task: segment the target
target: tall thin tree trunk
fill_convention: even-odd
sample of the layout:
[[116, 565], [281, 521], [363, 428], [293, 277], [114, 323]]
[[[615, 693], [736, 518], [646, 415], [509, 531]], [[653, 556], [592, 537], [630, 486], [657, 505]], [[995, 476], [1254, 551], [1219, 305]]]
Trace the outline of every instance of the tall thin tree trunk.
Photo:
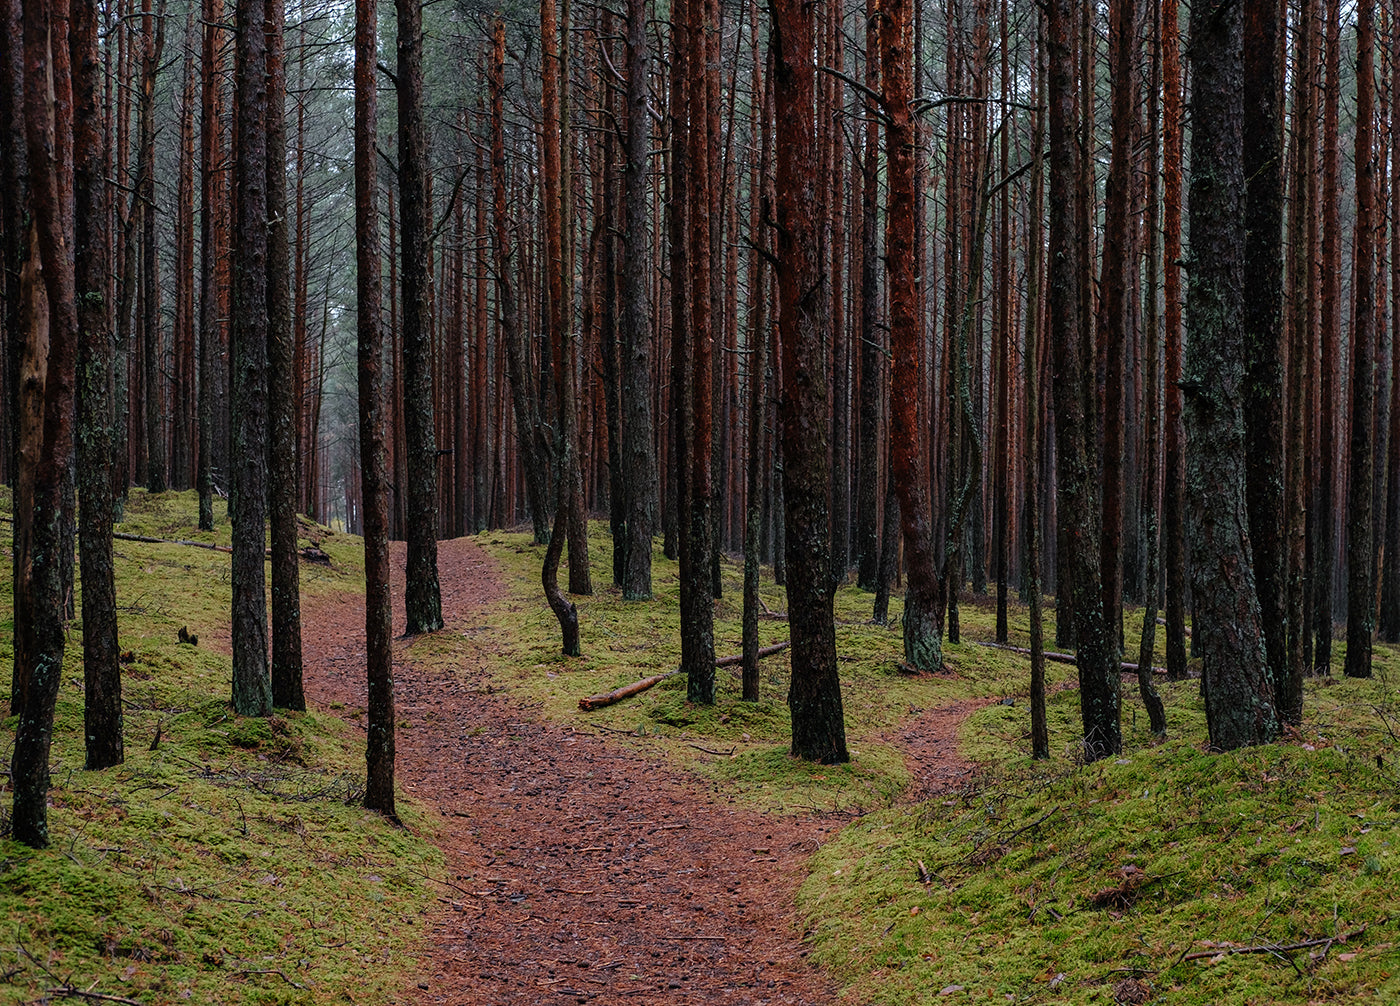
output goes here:
[[406, 634], [414, 635], [443, 628], [437, 557], [438, 505], [438, 461], [432, 388], [430, 281], [432, 220], [428, 185], [430, 168], [424, 110], [422, 7], [416, 0], [396, 0], [397, 21], [398, 170], [402, 256], [402, 337], [404, 374], [403, 413], [406, 448], [407, 491], [406, 534], [408, 545], [405, 600]]
[[285, 101], [286, 89], [283, 0], [265, 0], [268, 50], [267, 183], [268, 242], [268, 485], [272, 559], [271, 606], [272, 628], [271, 686], [274, 706], [304, 711], [297, 533], [298, 466], [296, 452], [295, 350], [289, 273], [291, 264], [287, 222]]
[[1374, 134], [1374, 6], [1362, 3], [1357, 12], [1357, 119], [1355, 142], [1356, 227], [1354, 280], [1355, 313], [1351, 349], [1352, 364], [1347, 565], [1348, 593], [1347, 641], [1345, 673], [1348, 677], [1370, 677], [1375, 611], [1373, 536], [1374, 423], [1374, 369], [1377, 344], [1375, 298], [1375, 244], [1377, 232], [1374, 194], [1377, 170]]
[[213, 530], [213, 501], [216, 471], [226, 479], [226, 456], [215, 450], [221, 439], [216, 432], [228, 412], [221, 377], [227, 370], [221, 351], [227, 340], [220, 280], [223, 266], [226, 206], [221, 92], [222, 60], [218, 34], [223, 14], [222, 0], [203, 0], [203, 49], [201, 63], [201, 189], [200, 200], [201, 252], [198, 405], [198, 457], [199, 529]]
[[153, 15], [151, 0], [143, 2], [143, 40], [140, 120], [139, 191], [142, 204], [142, 334], [143, 340], [145, 441], [147, 452], [146, 484], [151, 493], [161, 493], [167, 488], [163, 365], [164, 354], [160, 312], [156, 226], [155, 183], [155, 101], [156, 75], [163, 53], [166, 5], [162, 0], [159, 11]]
[[1339, 126], [1341, 25], [1339, 3], [1326, 3], [1327, 26], [1325, 42], [1326, 85], [1323, 91], [1323, 124], [1321, 217], [1321, 353], [1320, 394], [1321, 442], [1318, 449], [1320, 472], [1316, 485], [1316, 511], [1312, 577], [1315, 650], [1313, 657], [1313, 673], [1330, 674], [1333, 629], [1336, 504], [1338, 474], [1337, 455], [1339, 447], [1338, 416], [1341, 307], [1340, 298], [1341, 251], [1339, 211], [1340, 161]]
[[687, 150], [686, 213], [687, 273], [672, 280], [688, 284], [689, 328], [689, 391], [691, 406], [686, 431], [687, 448], [679, 463], [688, 469], [681, 527], [681, 607], [682, 665], [688, 678], [687, 699], [704, 705], [715, 702], [712, 578], [713, 522], [713, 337], [710, 279], [711, 204], [710, 159], [706, 153], [708, 137], [709, 72], [706, 39], [710, 26], [706, 0], [688, 0], [683, 23], [687, 56]]
[[109, 272], [109, 239], [105, 209], [107, 180], [103, 172], [103, 135], [99, 97], [99, 14], [96, 0], [80, 0], [72, 9], [71, 36], [74, 101], [75, 245], [75, 287], [79, 343], [77, 364], [79, 532], [82, 578], [85, 768], [98, 770], [123, 762], [123, 720], [112, 543], [113, 521], [111, 403], [113, 347], [106, 296]]
[[[775, 115], [778, 128], [776, 168], [778, 313], [782, 359], [783, 473], [793, 672], [789, 692], [793, 755], [827, 764], [848, 762], [841, 693], [836, 661], [828, 504], [831, 475], [823, 314], [829, 299], [819, 255], [818, 223], [811, 212], [818, 195], [817, 147], [814, 120], [813, 8], [802, 0], [774, 0], [772, 47]], [[895, 0], [894, 20], [899, 18], [898, 6], [907, 0]]]
[[[1315, 218], [1313, 200], [1316, 175], [1316, 122], [1311, 73], [1301, 69], [1294, 77], [1290, 196], [1288, 206], [1288, 337], [1286, 383], [1287, 410], [1284, 541], [1287, 569], [1285, 617], [1287, 628], [1284, 675], [1275, 679], [1275, 701], [1282, 721], [1296, 726], [1301, 722], [1305, 662], [1306, 520], [1307, 496], [1305, 469], [1309, 423], [1306, 407], [1308, 363], [1312, 355], [1314, 325], [1315, 267], [1307, 243], [1309, 221]], [[1295, 65], [1303, 69], [1308, 60], [1314, 0], [1302, 0], [1294, 50]]]
[[[884, 337], [879, 327], [878, 224], [878, 164], [879, 136], [878, 117], [869, 114], [865, 122], [861, 182], [860, 304], [859, 449], [858, 454], [856, 540], [859, 585], [863, 590], [876, 591], [879, 574], [879, 521], [881, 456], [879, 436], [882, 424], [882, 360]], [[865, 46], [865, 84], [869, 93], [880, 93], [878, 25], [874, 1], [867, 3]]]
[[[941, 642], [944, 600], [935, 563], [929, 496], [928, 460], [916, 424], [917, 400], [921, 385], [919, 301], [916, 281], [914, 128], [910, 112], [912, 95], [911, 4], [906, 0], [891, 0], [880, 25], [880, 58], [886, 126], [886, 153], [889, 196], [886, 239], [892, 360], [890, 452], [908, 570], [903, 626], [905, 661], [918, 670], [937, 671], [942, 669]], [[886, 522], [887, 536], [893, 528]]]
[[1192, 122], [1190, 209], [1191, 267], [1188, 278], [1186, 388], [1188, 412], [1187, 494], [1190, 517], [1192, 596], [1197, 617], [1193, 629], [1203, 656], [1203, 685], [1211, 744], [1223, 750], [1274, 740], [1279, 729], [1267, 667], [1247, 531], [1245, 453], [1243, 410], [1246, 355], [1243, 321], [1237, 306], [1243, 303], [1245, 270], [1243, 101], [1243, 6], [1212, 9], [1198, 5], [1191, 12]]
[[366, 575], [367, 773], [365, 807], [394, 817], [395, 719], [391, 633], [390, 567], [388, 549], [389, 517], [386, 416], [388, 398], [383, 369], [383, 327], [381, 293], [381, 259], [377, 189], [376, 0], [356, 0], [355, 47], [355, 184], [357, 292], [357, 340], [361, 486]]
[[1099, 589], [1101, 516], [1097, 494], [1097, 465], [1090, 459], [1097, 433], [1093, 410], [1094, 356], [1087, 324], [1085, 287], [1089, 284], [1081, 244], [1087, 240], [1080, 218], [1083, 172], [1074, 127], [1074, 66], [1071, 40], [1077, 0], [1052, 0], [1047, 16], [1050, 205], [1049, 220], [1049, 332], [1055, 366], [1054, 383], [1059, 515], [1068, 554], [1062, 553], [1060, 582], [1068, 587], [1080, 684], [1080, 702], [1084, 733], [1084, 756], [1091, 761], [1120, 751], [1119, 696], [1120, 672], [1115, 635], [1108, 626]]
[[1269, 675], [1276, 697], [1287, 691], [1285, 664], [1287, 625], [1284, 601], [1286, 569], [1283, 535], [1284, 501], [1284, 423], [1282, 350], [1283, 96], [1283, 34], [1278, 0], [1245, 0], [1244, 127], [1244, 172], [1247, 183], [1245, 207], [1246, 218], [1244, 332], [1246, 355], [1244, 402], [1246, 457], [1246, 496], [1252, 552]]
[[241, 3], [237, 6], [235, 182], [238, 224], [235, 233], [235, 279], [233, 313], [234, 435], [232, 616], [233, 668], [233, 706], [239, 715], [266, 716], [271, 712], [272, 698], [268, 666], [265, 562], [267, 451], [268, 228], [267, 223], [267, 60], [264, 4]]
[[1040, 497], [1042, 493], [1040, 409], [1038, 363], [1042, 313], [1040, 295], [1042, 284], [1042, 229], [1046, 112], [1044, 102], [1046, 75], [1045, 14], [1038, 17], [1035, 76], [1037, 104], [1032, 137], [1033, 163], [1030, 191], [1029, 228], [1027, 243], [1027, 302], [1025, 318], [1024, 360], [1027, 372], [1024, 384], [1025, 424], [1022, 447], [1025, 478], [1026, 593], [1028, 597], [1031, 670], [1031, 725], [1032, 757], [1041, 760], [1049, 758], [1042, 606]]
[[626, 49], [627, 69], [626, 112], [627, 133], [623, 179], [625, 228], [623, 242], [621, 325], [621, 364], [623, 387], [623, 446], [626, 561], [622, 586], [624, 600], [650, 599], [652, 592], [651, 565], [652, 540], [658, 516], [656, 456], [654, 447], [655, 425], [652, 410], [651, 302], [650, 298], [652, 234], [649, 223], [647, 178], [651, 136], [648, 102], [650, 63], [646, 18], [646, 0], [628, 0]]
[[1165, 595], [1165, 645], [1168, 680], [1187, 679], [1186, 605], [1187, 584], [1185, 530], [1185, 463], [1182, 391], [1180, 385], [1182, 363], [1181, 218], [1182, 214], [1183, 90], [1177, 4], [1168, 1], [1162, 5], [1163, 117], [1163, 249], [1164, 435], [1163, 548], [1166, 572]]
[[1112, 67], [1111, 158], [1106, 184], [1105, 215], [1098, 323], [1095, 328], [1105, 359], [1102, 484], [1103, 528], [1101, 554], [1102, 612], [1108, 628], [1110, 648], [1119, 650], [1123, 588], [1124, 460], [1124, 388], [1126, 356], [1131, 324], [1127, 301], [1130, 264], [1129, 245], [1129, 207], [1134, 169], [1132, 145], [1138, 98], [1136, 55], [1137, 20], [1135, 0], [1114, 0], [1110, 6], [1109, 47]]
[[1159, 207], [1159, 149], [1157, 142], [1160, 127], [1159, 96], [1161, 61], [1161, 0], [1154, 0], [1149, 6], [1152, 25], [1149, 35], [1151, 80], [1148, 90], [1148, 162], [1146, 208], [1146, 302], [1143, 309], [1145, 389], [1143, 408], [1145, 413], [1145, 440], [1144, 451], [1145, 489], [1141, 503], [1145, 554], [1142, 594], [1143, 608], [1138, 657], [1139, 692], [1149, 715], [1149, 725], [1155, 737], [1165, 736], [1166, 727], [1164, 706], [1152, 682], [1159, 590], [1158, 516], [1160, 432], [1160, 346], [1157, 307], [1160, 263], [1157, 226]]
[[10, 776], [13, 794], [12, 837], [36, 849], [48, 844], [47, 798], [50, 779], [49, 759], [54, 714], [66, 644], [66, 606], [63, 558], [65, 535], [65, 476], [74, 446], [74, 392], [78, 335], [74, 266], [67, 252], [72, 240], [68, 207], [73, 196], [72, 119], [68, 5], [66, 0], [31, 0], [23, 5], [24, 124], [30, 174], [29, 205], [34, 240], [30, 251], [42, 264], [43, 288], [48, 301], [47, 364], [43, 388], [41, 448], [34, 477], [28, 637], [32, 662], [27, 690], [16, 729]]

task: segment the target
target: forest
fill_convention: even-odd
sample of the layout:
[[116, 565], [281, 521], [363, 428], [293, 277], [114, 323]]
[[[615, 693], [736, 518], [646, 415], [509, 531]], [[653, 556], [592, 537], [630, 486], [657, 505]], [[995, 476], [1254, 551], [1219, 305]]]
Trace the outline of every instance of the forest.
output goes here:
[[[621, 0], [617, 1], [0, 0], [0, 540], [0, 655], [10, 660], [0, 900], [27, 919], [0, 966], [22, 995], [164, 1003], [197, 955], [186, 993], [237, 956], [241, 1001], [321, 1001], [336, 988], [257, 961], [253, 943], [295, 937], [248, 929], [246, 951], [176, 946], [218, 923], [170, 921], [169, 894], [200, 899], [232, 879], [142, 888], [167, 921], [113, 929], [104, 910], [69, 928], [30, 899], [56, 848], [112, 881], [95, 903], [121, 904], [133, 870], [183, 868], [190, 851], [146, 845], [147, 789], [165, 786], [241, 831], [314, 803], [325, 854], [362, 828], [402, 863], [387, 912], [428, 918], [367, 997], [380, 1002], [421, 967], [448, 981], [441, 909], [469, 898], [458, 788], [433, 775], [434, 751], [490, 760], [489, 736], [522, 745], [487, 776], [505, 794], [555, 756], [540, 732], [566, 730], [623, 781], [667, 767], [624, 797], [639, 821], [666, 801], [688, 808], [687, 856], [735, 837], [776, 868], [729, 876], [720, 900], [761, 872], [776, 927], [763, 946], [793, 1001], [918, 1001], [937, 992], [1048, 999], [1071, 971], [1079, 1001], [1359, 1000], [1393, 991], [1394, 956], [1332, 951], [1400, 919], [1400, 898], [1382, 894], [1390, 838], [1400, 839], [1394, 674], [1400, 671], [1400, 397], [1400, 21], [1390, 0], [1043, 0]], [[928, 953], [971, 912], [982, 946], [1020, 946], [1030, 922], [1073, 940], [1084, 911], [1130, 926], [1150, 905], [1210, 929], [1083, 948], [1075, 969], [1022, 947], [998, 965]], [[173, 961], [134, 998], [85, 990], [60, 965]], [[711, 979], [705, 1001], [755, 1001], [707, 945], [690, 961]], [[1222, 831], [1240, 856], [1236, 815], [1270, 850], [1226, 867], [1202, 849]], [[570, 813], [618, 823], [623, 810], [545, 787]], [[1120, 834], [1190, 829], [1165, 859]], [[782, 826], [702, 804], [708, 781]], [[1301, 813], [1330, 865], [1291, 847]], [[1299, 900], [1269, 936], [1272, 883]], [[877, 875], [897, 868], [917, 890], [892, 892]], [[338, 896], [308, 887], [305, 920]], [[1050, 896], [1070, 862], [1082, 891]], [[778, 852], [763, 827], [805, 834]], [[521, 903], [497, 889], [493, 923]], [[536, 842], [564, 841], [539, 819]]]

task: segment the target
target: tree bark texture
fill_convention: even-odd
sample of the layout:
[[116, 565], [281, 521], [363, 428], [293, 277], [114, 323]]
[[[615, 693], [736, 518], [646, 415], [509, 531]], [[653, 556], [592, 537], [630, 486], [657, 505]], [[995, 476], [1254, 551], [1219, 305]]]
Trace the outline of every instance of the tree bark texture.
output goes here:
[[1355, 298], [1351, 353], [1352, 362], [1347, 555], [1348, 606], [1345, 674], [1349, 677], [1371, 677], [1372, 639], [1375, 623], [1373, 500], [1374, 461], [1375, 357], [1377, 351], [1375, 277], [1377, 231], [1375, 197], [1377, 167], [1374, 138], [1374, 7], [1363, 3], [1357, 12], [1357, 118], [1355, 145], [1356, 236], [1353, 289]]
[[1245, 266], [1244, 333], [1246, 353], [1244, 399], [1247, 503], [1254, 572], [1269, 675], [1277, 698], [1287, 694], [1286, 667], [1287, 612], [1284, 606], [1286, 567], [1283, 533], [1284, 513], [1284, 424], [1282, 347], [1283, 100], [1282, 33], [1280, 5], [1274, 0], [1244, 0], [1244, 86]]
[[398, 168], [402, 265], [402, 338], [404, 389], [403, 419], [407, 453], [407, 494], [406, 535], [408, 546], [405, 599], [406, 635], [436, 631], [443, 626], [437, 560], [438, 500], [438, 454], [435, 431], [432, 360], [432, 319], [429, 305], [432, 210], [429, 198], [429, 164], [424, 109], [422, 8], [416, 0], [396, 0], [397, 30]]
[[653, 535], [657, 524], [657, 467], [654, 446], [655, 425], [652, 411], [651, 298], [652, 247], [647, 179], [651, 136], [648, 97], [650, 63], [645, 0], [628, 0], [626, 52], [627, 66], [626, 118], [627, 125], [626, 162], [624, 166], [624, 230], [620, 349], [623, 390], [622, 453], [624, 476], [625, 561], [622, 586], [624, 600], [646, 600], [652, 596], [651, 560]]
[[265, 561], [267, 449], [267, 344], [268, 328], [267, 257], [268, 249], [266, 112], [267, 108], [266, 37], [263, 5], [244, 3], [237, 6], [236, 103], [238, 122], [235, 150], [235, 192], [238, 225], [235, 233], [233, 327], [234, 376], [233, 512], [232, 615], [233, 670], [233, 707], [240, 715], [267, 716], [272, 702], [268, 663]]
[[686, 159], [686, 275], [673, 277], [673, 281], [686, 283], [689, 314], [688, 349], [690, 410], [684, 433], [686, 448], [679, 463], [687, 469], [681, 525], [681, 610], [682, 664], [687, 673], [688, 701], [709, 705], [715, 701], [712, 576], [713, 524], [711, 509], [714, 503], [712, 458], [713, 438], [713, 336], [710, 281], [711, 201], [710, 159], [707, 153], [709, 88], [706, 37], [710, 27], [706, 0], [687, 0], [683, 25], [686, 60]]
[[916, 238], [915, 132], [910, 110], [912, 97], [911, 60], [912, 9], [908, 0], [893, 0], [886, 6], [880, 27], [880, 62], [882, 76], [888, 187], [886, 250], [891, 356], [890, 452], [908, 571], [903, 620], [905, 662], [918, 670], [941, 671], [944, 598], [935, 564], [927, 453], [923, 452], [917, 422], [918, 395], [922, 380]]
[[1185, 473], [1183, 399], [1180, 384], [1182, 365], [1181, 219], [1182, 215], [1183, 91], [1177, 4], [1167, 2], [1162, 4], [1163, 118], [1163, 260], [1164, 426], [1163, 547], [1165, 570], [1165, 651], [1169, 680], [1184, 680], [1187, 676], [1186, 608], [1187, 576], [1185, 533]]
[[1120, 688], [1116, 633], [1107, 626], [1099, 585], [1101, 517], [1097, 489], [1097, 465], [1091, 461], [1096, 435], [1092, 398], [1094, 356], [1081, 294], [1087, 282], [1081, 244], [1087, 240], [1079, 219], [1080, 152], [1075, 138], [1073, 34], [1077, 0], [1052, 0], [1047, 11], [1049, 183], [1049, 336], [1054, 362], [1055, 434], [1057, 443], [1058, 513], [1065, 545], [1057, 560], [1064, 564], [1059, 581], [1068, 588], [1077, 653], [1085, 758], [1091, 761], [1116, 753], [1122, 748], [1119, 718]]
[[77, 459], [83, 626], [85, 768], [102, 769], [123, 762], [123, 721], [112, 539], [113, 520], [111, 402], [113, 347], [106, 295], [109, 272], [106, 179], [103, 172], [103, 136], [99, 81], [99, 14], [95, 0], [78, 0], [70, 12], [74, 102], [75, 244], [75, 284], [78, 330], [77, 395], [78, 412]]
[[830, 393], [826, 379], [824, 313], [829, 296], [819, 255], [818, 224], [811, 212], [819, 186], [814, 116], [813, 5], [804, 0], [774, 0], [772, 49], [775, 113], [778, 126], [776, 167], [778, 315], [784, 379], [781, 398], [789, 617], [793, 647], [789, 698], [793, 755], [826, 764], [849, 762], [835, 649], [834, 588], [830, 570]]
[[13, 804], [11, 823], [13, 839], [35, 848], [48, 845], [47, 801], [53, 721], [66, 643], [66, 586], [63, 565], [65, 534], [64, 481], [74, 446], [74, 411], [78, 324], [73, 260], [68, 256], [72, 241], [65, 209], [73, 195], [72, 96], [68, 46], [69, 16], [67, 0], [33, 0], [23, 5], [24, 120], [27, 161], [30, 166], [29, 209], [34, 242], [30, 249], [42, 265], [43, 290], [49, 308], [46, 334], [48, 346], [43, 392], [41, 446], [34, 475], [32, 537], [26, 626], [16, 622], [16, 633], [26, 635], [32, 662], [23, 706], [19, 713], [11, 765]]
[[364, 523], [366, 588], [367, 764], [365, 807], [394, 816], [395, 710], [393, 679], [390, 574], [388, 546], [389, 517], [386, 416], [388, 400], [384, 369], [380, 242], [377, 181], [376, 0], [357, 0], [355, 27], [355, 187], [357, 291], [357, 346], [362, 508]]
[[265, 0], [268, 54], [267, 182], [268, 204], [268, 486], [272, 557], [271, 596], [272, 642], [271, 669], [272, 700], [275, 707], [304, 710], [297, 531], [298, 470], [296, 448], [295, 351], [289, 274], [291, 270], [286, 183], [286, 144], [285, 110], [286, 88], [283, 0]]
[[1207, 718], [1212, 746], [1224, 750], [1275, 739], [1278, 725], [1266, 660], [1247, 529], [1244, 417], [1245, 341], [1239, 305], [1244, 303], [1244, 209], [1243, 6], [1197, 6], [1191, 14], [1192, 123], [1190, 225], [1185, 386], [1188, 422], [1187, 499], [1189, 512], [1192, 589], [1195, 617], [1192, 631], [1202, 652]]

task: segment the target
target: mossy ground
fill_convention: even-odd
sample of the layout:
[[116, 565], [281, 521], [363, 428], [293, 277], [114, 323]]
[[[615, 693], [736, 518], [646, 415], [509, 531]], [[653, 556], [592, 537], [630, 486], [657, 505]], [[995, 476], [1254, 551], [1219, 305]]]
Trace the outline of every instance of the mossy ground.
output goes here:
[[[210, 638], [227, 632], [229, 555], [185, 546], [117, 541], [116, 559], [120, 646], [131, 655], [123, 670], [126, 762], [103, 772], [83, 771], [81, 621], [73, 623], [56, 716], [50, 815], [51, 846], [40, 853], [0, 840], [0, 1003], [34, 1002], [60, 984], [148, 1003], [299, 1004], [389, 1002], [417, 967], [412, 948], [421, 937], [431, 892], [425, 876], [439, 870], [440, 853], [419, 837], [425, 819], [408, 803], [400, 804], [409, 828], [397, 828], [358, 806], [363, 786], [363, 744], [334, 716], [284, 711], [267, 720], [236, 718], [228, 707], [230, 660], [204, 642], [196, 648], [176, 642], [180, 626]], [[197, 532], [195, 494], [132, 492], [120, 531], [137, 535], [228, 543], [227, 519], [212, 533]], [[361, 587], [359, 540], [306, 525], [333, 559], [331, 568], [302, 564], [305, 592]], [[10, 545], [7, 534], [0, 541], [0, 701], [8, 711], [13, 636]], [[14, 716], [5, 720], [4, 759], [13, 743]], [[0, 495], [0, 513], [10, 515], [8, 497]]]
[[[543, 551], [522, 534], [486, 533], [477, 540], [502, 563], [509, 596], [475, 621], [413, 642], [414, 659], [446, 668], [483, 654], [495, 688], [576, 729], [613, 733], [646, 756], [692, 771], [737, 799], [774, 809], [844, 812], [852, 822], [817, 854], [799, 897], [814, 953], [861, 1002], [901, 1004], [939, 1001], [1248, 1003], [1400, 1001], [1395, 851], [1400, 848], [1399, 658], [1392, 647], [1378, 646], [1374, 681], [1310, 680], [1304, 729], [1284, 743], [1228, 755], [1208, 754], [1198, 682], [1158, 683], [1168, 704], [1169, 741], [1153, 743], [1131, 679], [1124, 678], [1124, 757], [1084, 768], [1078, 762], [1078, 706], [1071, 667], [1049, 664], [1052, 760], [1029, 761], [1025, 658], [975, 644], [993, 636], [993, 608], [974, 599], [962, 606], [963, 643], [944, 646], [952, 675], [901, 675], [897, 597], [888, 627], [869, 624], [870, 597], [849, 586], [837, 593], [837, 640], [852, 764], [810, 766], [788, 756], [787, 654], [764, 660], [762, 702], [740, 702], [738, 677], [720, 668], [715, 707], [689, 706], [680, 677], [603, 711], [580, 713], [577, 698], [675, 668], [680, 656], [676, 565], [656, 556], [654, 601], [624, 603], [610, 584], [611, 541], [598, 523], [591, 539], [595, 596], [579, 599], [585, 656], [566, 660], [537, 583]], [[76, 630], [58, 715], [53, 848], [41, 854], [0, 843], [0, 901], [11, 929], [0, 937], [0, 1001], [30, 1001], [60, 980], [149, 1002], [382, 1002], [405, 981], [437, 857], [428, 845], [353, 806], [363, 769], [359, 747], [335, 720], [312, 713], [246, 722], [227, 711], [228, 660], [175, 642], [178, 626], [217, 633], [227, 610], [227, 556], [195, 549], [118, 542], [123, 647], [135, 653], [126, 675], [128, 764], [104, 773], [82, 772], [80, 660]], [[982, 766], [975, 783], [921, 805], [900, 801], [910, 775], [891, 736], [919, 712], [970, 699], [1000, 699], [964, 721], [958, 750]], [[193, 539], [193, 496], [132, 494], [126, 532]], [[358, 538], [315, 530], [334, 566], [302, 569], [306, 590], [359, 589]], [[726, 561], [716, 615], [717, 652], [739, 652], [740, 565]], [[0, 663], [11, 655], [9, 550], [0, 545]], [[1229, 954], [1229, 950], [1337, 937], [1370, 925], [1361, 937], [1291, 953]], [[1025, 643], [1025, 609], [1012, 605], [1012, 643]], [[762, 621], [764, 644], [787, 638], [785, 621]], [[766, 607], [785, 610], [784, 592], [764, 577]], [[1135, 652], [1140, 615], [1128, 612], [1129, 652]], [[228, 541], [226, 522], [209, 540]]]
[[[908, 1004], [937, 1001], [1251, 1003], [1400, 1002], [1400, 890], [1400, 741], [1400, 655], [1378, 644], [1372, 681], [1310, 680], [1304, 729], [1280, 744], [1224, 755], [1208, 753], [1199, 680], [1157, 684], [1168, 706], [1169, 740], [1153, 742], [1133, 677], [1123, 678], [1124, 757], [1086, 767], [1080, 764], [1078, 699], [1072, 666], [1049, 663], [1051, 761], [1030, 761], [1026, 657], [977, 645], [994, 637], [994, 605], [971, 597], [962, 607], [962, 643], [944, 645], [952, 675], [913, 677], [900, 674], [899, 600], [892, 601], [890, 628], [869, 624], [870, 596], [848, 586], [837, 595], [838, 645], [852, 764], [835, 768], [805, 764], [788, 756], [787, 654], [763, 662], [763, 701], [742, 703], [736, 677], [718, 670], [719, 700], [712, 709], [689, 706], [679, 676], [606, 710], [579, 712], [576, 699], [674, 668], [679, 660], [676, 564], [656, 557], [654, 601], [625, 603], [610, 585], [611, 542], [596, 523], [590, 544], [595, 595], [578, 598], [585, 656], [568, 660], [559, 653], [558, 630], [537, 586], [542, 549], [522, 534], [492, 533], [479, 539], [504, 564], [511, 590], [503, 620], [474, 632], [493, 652], [498, 684], [577, 729], [618, 731], [640, 750], [696, 771], [739, 799], [778, 809], [848, 811], [853, 821], [815, 856], [799, 897], [815, 958], [830, 968], [857, 1002]], [[981, 766], [975, 783], [928, 803], [900, 802], [909, 773], [889, 738], [895, 727], [924, 710], [975, 698], [998, 699], [963, 722], [958, 751]], [[715, 604], [717, 653], [739, 652], [741, 566], [723, 563], [724, 598]], [[1228, 954], [1229, 949], [1343, 936], [1369, 924], [1366, 933], [1346, 943], [1288, 953]], [[1027, 645], [1026, 609], [1012, 603], [1011, 643]], [[763, 599], [773, 612], [786, 608], [785, 594], [765, 577]], [[1136, 653], [1142, 613], [1128, 609], [1128, 653]], [[761, 622], [764, 644], [787, 638], [784, 621]], [[1047, 610], [1046, 640], [1053, 640], [1053, 606]]]

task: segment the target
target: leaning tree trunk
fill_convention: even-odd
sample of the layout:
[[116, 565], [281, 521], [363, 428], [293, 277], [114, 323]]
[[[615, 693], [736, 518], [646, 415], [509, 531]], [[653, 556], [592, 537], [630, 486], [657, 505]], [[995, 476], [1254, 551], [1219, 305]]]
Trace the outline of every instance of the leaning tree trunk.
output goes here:
[[1241, 314], [1244, 292], [1243, 56], [1243, 14], [1241, 6], [1212, 9], [1198, 4], [1191, 13], [1192, 121], [1190, 208], [1190, 271], [1188, 276], [1186, 390], [1188, 447], [1187, 494], [1196, 642], [1201, 646], [1208, 726], [1212, 747], [1225, 750], [1273, 740], [1278, 732], [1247, 534], [1244, 418], [1245, 341]]
[[831, 477], [828, 385], [826, 379], [824, 312], [828, 298], [820, 261], [817, 222], [812, 214], [818, 181], [814, 109], [813, 8], [803, 0], [774, 0], [772, 41], [774, 95], [777, 135], [777, 271], [783, 379], [781, 403], [784, 465], [783, 470], [790, 630], [793, 646], [789, 699], [793, 755], [827, 764], [849, 762], [836, 657], [828, 505]]
[[406, 635], [431, 632], [443, 627], [437, 560], [438, 498], [438, 453], [435, 434], [432, 363], [432, 323], [430, 308], [431, 209], [428, 192], [429, 164], [424, 110], [422, 6], [416, 0], [397, 0], [397, 77], [402, 278], [402, 337], [404, 376], [404, 422], [407, 451], [407, 560], [405, 601]]

